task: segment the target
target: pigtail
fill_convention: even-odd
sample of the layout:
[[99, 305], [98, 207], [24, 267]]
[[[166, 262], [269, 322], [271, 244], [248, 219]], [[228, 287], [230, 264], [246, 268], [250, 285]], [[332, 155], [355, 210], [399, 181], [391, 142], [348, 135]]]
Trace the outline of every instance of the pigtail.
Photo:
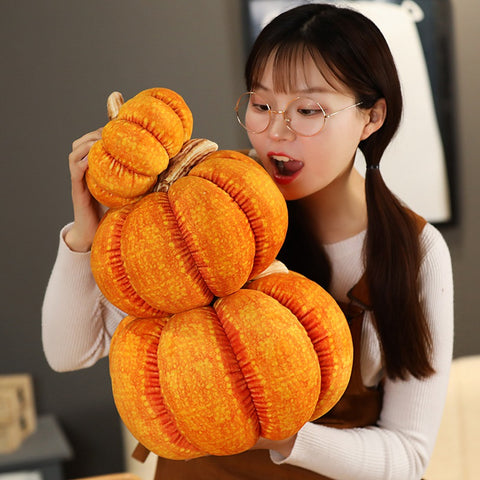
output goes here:
[[365, 180], [368, 220], [368, 226], [365, 249], [366, 277], [372, 301], [376, 326], [381, 342], [387, 376], [394, 378], [405, 379], [408, 373], [417, 378], [424, 378], [434, 373], [430, 360], [432, 351], [432, 340], [418, 296], [418, 276], [421, 259], [421, 253], [417, 223], [412, 212], [405, 208], [386, 186], [377, 165], [368, 165]]
[[[417, 378], [423, 378], [435, 373], [431, 364], [432, 340], [418, 294], [418, 278], [422, 254], [416, 217], [387, 187], [381, 175], [380, 163], [385, 150], [396, 133], [400, 123], [403, 106], [401, 88], [394, 61], [386, 44], [381, 49], [379, 44], [371, 52], [372, 69], [366, 69], [367, 73], [359, 74], [356, 88], [363, 107], [370, 108], [381, 98], [385, 99], [387, 107], [386, 116], [382, 127], [360, 143], [359, 147], [366, 160], [365, 184], [368, 222], [365, 250], [365, 261], [366, 277], [374, 312], [374, 318], [382, 347], [386, 372], [390, 378], [406, 379], [408, 373]], [[372, 31], [376, 31], [379, 39], [384, 38], [375, 26], [371, 25]], [[373, 64], [383, 67], [372, 74]]]

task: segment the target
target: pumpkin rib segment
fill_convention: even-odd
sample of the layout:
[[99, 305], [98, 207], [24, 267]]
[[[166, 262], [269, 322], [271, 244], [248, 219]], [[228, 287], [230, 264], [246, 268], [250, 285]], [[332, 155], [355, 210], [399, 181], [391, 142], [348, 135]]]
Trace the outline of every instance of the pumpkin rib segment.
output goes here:
[[[308, 336], [290, 311], [273, 298], [262, 292], [242, 289], [223, 299], [216, 300], [215, 307], [218, 317], [225, 316], [222, 320], [226, 332], [236, 353], [238, 361], [248, 385], [258, 418], [262, 437], [279, 440], [294, 434], [312, 416], [320, 391], [320, 370], [314, 349]], [[304, 392], [300, 398], [298, 392]], [[292, 411], [296, 412], [296, 417], [292, 415]], [[282, 342], [280, 338], [289, 339]]]
[[182, 123], [184, 130], [184, 141], [187, 141], [191, 136], [193, 128], [193, 116], [184, 99], [176, 92], [171, 89], [160, 87], [145, 90], [140, 94], [150, 95], [162, 101], [175, 111]]
[[201, 279], [203, 288], [208, 291], [211, 291], [200, 269], [196, 260], [196, 257], [193, 252], [191, 246], [187, 240], [186, 235], [185, 237], [185, 232], [182, 228], [178, 220], [177, 212], [173, 205], [172, 200], [167, 192], [168, 205], [169, 204], [172, 214], [172, 216], [175, 220], [176, 227], [181, 234], [181, 236], [184, 241], [187, 250], [189, 255], [192, 260], [192, 270], [194, 269], [196, 273], [195, 277]]
[[[121, 161], [114, 156], [109, 150], [105, 144], [105, 139], [102, 138], [103, 147], [104, 151], [112, 157], [116, 161], [121, 164], [124, 168], [133, 173], [144, 176], [149, 177], [154, 176], [156, 181], [156, 178], [166, 167], [160, 170], [159, 168], [155, 174], [155, 169], [151, 168], [151, 173], [144, 172], [139, 169], [135, 169], [133, 164], [126, 164]], [[116, 119], [111, 121], [104, 127], [104, 131], [109, 128], [108, 126], [113, 124], [113, 122], [118, 123], [126, 123], [131, 124], [141, 129], [141, 134], [151, 138], [155, 142], [160, 145], [163, 150], [165, 156], [166, 164], [168, 166], [168, 155], [165, 149], [158, 140], [156, 136], [146, 129], [141, 125], [135, 122], [130, 121], [126, 119]]]
[[[118, 308], [129, 314], [139, 316], [147, 316], [164, 315], [162, 311], [153, 307], [134, 289], [125, 266], [121, 251], [121, 244], [123, 228], [127, 217], [132, 212], [136, 205], [132, 203], [116, 210], [109, 211], [102, 220], [99, 226], [92, 246], [91, 259], [91, 268], [98, 286], [106, 298]], [[103, 231], [108, 228], [108, 232]]]
[[[152, 314], [157, 310], [152, 308], [148, 304], [135, 290], [131, 284], [128, 274], [125, 268], [124, 262], [121, 253], [121, 246], [122, 232], [125, 221], [125, 217], [121, 223], [115, 223], [113, 232], [111, 236], [115, 243], [116, 248], [112, 248], [110, 258], [109, 258], [114, 280], [123, 295], [134, 303], [142, 307], [147, 307], [147, 311], [145, 313], [151, 314], [149, 310], [153, 310]], [[135, 207], [132, 204], [132, 208], [128, 208], [126, 215]]]
[[[310, 420], [318, 418], [328, 412], [338, 401], [348, 385], [353, 357], [353, 346], [348, 324], [339, 306], [323, 288], [302, 275], [292, 271], [288, 273], [278, 273], [252, 281], [246, 288], [261, 291], [274, 298], [292, 312], [297, 318], [311, 340], [321, 368], [321, 390], [316, 407]], [[288, 288], [289, 278], [295, 278], [295, 283], [285, 292], [281, 285], [285, 284]], [[300, 303], [295, 300], [300, 297], [304, 300]], [[335, 320], [336, 315], [340, 317]]]
[[[252, 269], [251, 270], [251, 274], [257, 270], [258, 266], [258, 247], [261, 243], [258, 232], [249, 216], [241, 206], [238, 202], [236, 198], [229, 194], [232, 199], [245, 216], [246, 217], [250, 227], [250, 229], [254, 238], [255, 249], [255, 253], [253, 261]], [[248, 277], [251, 278], [251, 275]]]
[[170, 204], [170, 200], [166, 192], [156, 192], [146, 196], [136, 205], [136, 209], [127, 217], [122, 242], [122, 252], [125, 263], [125, 267], [130, 276], [132, 285], [150, 305], [171, 314], [180, 312], [184, 310], [209, 304], [214, 297], [197, 271], [196, 266], [192, 260], [188, 247], [177, 226], [177, 220]]
[[[288, 222], [288, 216], [285, 201], [280, 192], [263, 168], [252, 159], [238, 152], [229, 150], [219, 150], [209, 154], [205, 160], [193, 168], [189, 175], [198, 177], [210, 182], [227, 193], [246, 217], [255, 240], [255, 252], [253, 265], [250, 278], [254, 277], [266, 269], [274, 260], [284, 241]], [[249, 189], [240, 188], [239, 183], [232, 182], [231, 177], [234, 171], [238, 175], [249, 175], [252, 182]], [[259, 199], [256, 188], [267, 183], [266, 197], [258, 205]], [[221, 169], [217, 167], [219, 162], [226, 162], [229, 174], [225, 178], [221, 179]], [[262, 182], [259, 176], [265, 176]], [[222, 184], [216, 184], [217, 179]]]
[[243, 376], [224, 331], [213, 307], [203, 307], [174, 315], [168, 322], [159, 344], [158, 359], [160, 378], [166, 404], [175, 416], [179, 430], [196, 448], [214, 455], [234, 454], [252, 447], [258, 438], [258, 425], [252, 417], [252, 409], [249, 401], [249, 392], [245, 385]]
[[[247, 220], [255, 240], [255, 245], [259, 244], [258, 243], [258, 239], [256, 235], [251, 221], [249, 217], [244, 210], [239, 204], [235, 197], [228, 191], [223, 189], [223, 188], [214, 182], [213, 180], [202, 175], [198, 175], [198, 179], [199, 178], [203, 178], [202, 179], [208, 182], [216, 188], [225, 193], [229, 196], [238, 208], [243, 214]], [[191, 175], [193, 176], [197, 176], [197, 175]]]
[[125, 206], [136, 202], [145, 196], [145, 194], [130, 198], [115, 194], [104, 189], [90, 173], [88, 169], [87, 170], [85, 176], [88, 188], [93, 197], [101, 204], [110, 208], [117, 208]]
[[[166, 318], [133, 319], [127, 316], [120, 324], [112, 339], [112, 344], [110, 352], [110, 371], [115, 402], [122, 419], [135, 437], [148, 448], [160, 456], [165, 455], [175, 459], [191, 458], [206, 454], [190, 443], [181, 433], [177, 426], [174, 415], [167, 408], [160, 383], [157, 356], [158, 347], [162, 333], [166, 323]], [[155, 422], [153, 430], [151, 430], [151, 422]], [[124, 321], [128, 324], [123, 327]], [[155, 432], [152, 438], [151, 431]]]
[[215, 312], [219, 323], [226, 337], [231, 348], [232, 353], [232, 357], [234, 358], [240, 372], [244, 381], [244, 385], [248, 392], [248, 398], [250, 401], [249, 411], [250, 409], [255, 415], [255, 419], [259, 435], [261, 435], [261, 425], [259, 420], [260, 416], [252, 397], [252, 391], [247, 380], [241, 365], [238, 357], [232, 345], [232, 339], [239, 345], [238, 335], [233, 335], [227, 331], [225, 321], [220, 312], [214, 306]]
[[[115, 195], [122, 196], [126, 189], [130, 191], [127, 198], [131, 198], [146, 194], [156, 184], [157, 176], [148, 175], [138, 171], [123, 163], [108, 152], [102, 142], [98, 148], [102, 149], [102, 153], [97, 153], [95, 157], [90, 158], [89, 169], [93, 178], [99, 177], [103, 179], [112, 178], [109, 186], [107, 186], [107, 182], [103, 181], [103, 189]], [[118, 178], [122, 176], [125, 180], [125, 177], [129, 177], [127, 182], [118, 182]], [[106, 173], [101, 171], [106, 169]]]
[[[175, 111], [166, 103], [156, 97], [138, 94], [138, 95], [124, 103], [117, 118], [129, 121], [137, 124], [152, 134], [163, 146], [167, 152], [170, 158], [176, 155], [180, 150], [184, 142], [184, 129], [182, 121]], [[181, 128], [181, 134], [177, 131]]]
[[255, 239], [255, 247], [256, 245], [255, 252], [254, 263], [252, 269], [252, 273], [249, 279], [256, 275], [260, 273], [270, 265], [261, 265], [262, 259], [259, 254], [259, 250], [258, 246], [262, 245], [264, 241], [254, 223], [247, 214], [240, 204], [236, 198], [232, 196], [232, 198], [238, 206], [244, 213], [247, 218], [253, 235]]
[[[177, 216], [179, 229], [188, 245], [191, 254], [205, 283], [215, 297], [224, 297], [240, 289], [249, 280], [253, 265], [253, 260], [255, 253], [255, 241], [250, 224], [244, 213], [232, 199], [230, 195], [217, 185], [201, 177], [187, 175], [179, 179], [173, 184], [168, 193], [174, 212]], [[234, 244], [241, 242], [241, 248]], [[235, 265], [235, 270], [230, 266]]]
[[202, 178], [210, 183], [220, 190], [226, 193], [232, 200], [238, 208], [243, 214], [247, 220], [255, 240], [255, 245], [258, 245], [258, 237], [251, 221], [250, 218], [245, 211], [238, 202], [237, 200], [229, 191], [225, 190], [221, 187], [211, 180], [207, 178], [201, 177]]
[[158, 356], [157, 354], [160, 337], [158, 337], [155, 345], [148, 353], [147, 351], [145, 365], [151, 369], [146, 371], [146, 391], [150, 385], [158, 390], [155, 401], [153, 398], [154, 396], [149, 393], [148, 398], [153, 411], [156, 413], [154, 419], [158, 421], [159, 417], [161, 422], [165, 427], [165, 432], [168, 436], [170, 441], [176, 446], [181, 449], [195, 450], [202, 451], [198, 446], [192, 444], [182, 433], [178, 426], [174, 415], [167, 407], [159, 378], [158, 361]]
[[215, 312], [215, 318], [220, 328], [219, 330], [225, 338], [226, 340], [225, 344], [230, 352], [231, 356], [234, 360], [242, 379], [242, 385], [248, 393], [247, 395], [243, 395], [242, 403], [246, 412], [255, 413], [256, 427], [257, 432], [260, 432], [261, 429], [258, 420], [258, 415], [256, 410], [256, 406], [252, 400], [251, 391], [248, 384], [243, 371], [240, 365], [239, 360], [234, 349], [232, 345], [231, 340], [224, 327], [224, 325], [217, 311], [214, 308]]

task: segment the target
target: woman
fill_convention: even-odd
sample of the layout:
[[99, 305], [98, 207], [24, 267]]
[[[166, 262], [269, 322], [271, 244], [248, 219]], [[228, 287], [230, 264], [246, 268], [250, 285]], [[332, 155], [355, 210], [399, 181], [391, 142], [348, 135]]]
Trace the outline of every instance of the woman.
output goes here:
[[[291, 270], [297, 270], [326, 287], [344, 309], [350, 322], [355, 349], [354, 371], [347, 392], [334, 409], [314, 423], [308, 423], [293, 437], [279, 441], [260, 440], [252, 451], [230, 457], [205, 457], [185, 462], [160, 460], [158, 473], [166, 478], [256, 478], [369, 479], [420, 479], [431, 455], [442, 414], [452, 353], [453, 333], [453, 290], [449, 252], [438, 230], [406, 208], [386, 187], [380, 173], [380, 161], [400, 122], [402, 107], [401, 91], [394, 62], [385, 40], [374, 24], [357, 12], [328, 5], [314, 4], [295, 8], [274, 19], [259, 35], [248, 60], [246, 70], [247, 91], [237, 102], [237, 117], [248, 133], [253, 148], [252, 153], [266, 169], [289, 202], [290, 224], [281, 258]], [[89, 366], [108, 352], [109, 340], [122, 315], [99, 294], [87, 265], [88, 255], [71, 252], [89, 250], [98, 221], [97, 210], [84, 184], [85, 158], [99, 131], [87, 135], [74, 143], [70, 161], [75, 221], [66, 231], [47, 292], [44, 307], [44, 343], [47, 357], [54, 368], [65, 370]], [[358, 147], [366, 159], [365, 179], [353, 166]], [[75, 304], [75, 317], [65, 326], [63, 301]], [[60, 334], [66, 340], [59, 345], [53, 338]]]

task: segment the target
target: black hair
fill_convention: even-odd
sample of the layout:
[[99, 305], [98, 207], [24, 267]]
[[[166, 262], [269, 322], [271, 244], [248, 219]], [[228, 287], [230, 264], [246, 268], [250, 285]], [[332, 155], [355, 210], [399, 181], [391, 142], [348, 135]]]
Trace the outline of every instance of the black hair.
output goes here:
[[[431, 336], [419, 299], [417, 281], [421, 258], [419, 231], [415, 217], [386, 186], [378, 167], [384, 152], [398, 129], [402, 114], [402, 93], [394, 60], [384, 36], [372, 21], [352, 9], [342, 8], [329, 4], [307, 4], [290, 10], [280, 15], [264, 28], [254, 44], [246, 64], [245, 75], [248, 90], [253, 90], [261, 79], [267, 63], [273, 59], [275, 88], [286, 91], [296, 76], [291, 74], [301, 61], [311, 57], [327, 79], [332, 76], [355, 94], [357, 102], [362, 102], [360, 108], [372, 108], [380, 98], [386, 101], [386, 116], [382, 127], [358, 144], [366, 160], [365, 181], [368, 221], [365, 249], [365, 271], [377, 329], [383, 350], [386, 372], [389, 377], [404, 379], [409, 373], [418, 378], [432, 375], [431, 356], [432, 345]], [[330, 268], [324, 251], [315, 241], [300, 201], [289, 201], [289, 229], [280, 256], [291, 270], [296, 270], [327, 288], [330, 280]]]

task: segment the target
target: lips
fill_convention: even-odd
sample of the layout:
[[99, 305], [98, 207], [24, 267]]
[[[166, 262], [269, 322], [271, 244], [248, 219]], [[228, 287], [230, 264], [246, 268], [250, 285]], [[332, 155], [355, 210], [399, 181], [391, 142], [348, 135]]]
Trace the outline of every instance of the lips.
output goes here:
[[300, 172], [304, 165], [302, 161], [296, 160], [284, 154], [270, 152], [268, 155], [270, 161], [274, 168], [274, 177], [277, 182], [283, 184], [290, 183]]

